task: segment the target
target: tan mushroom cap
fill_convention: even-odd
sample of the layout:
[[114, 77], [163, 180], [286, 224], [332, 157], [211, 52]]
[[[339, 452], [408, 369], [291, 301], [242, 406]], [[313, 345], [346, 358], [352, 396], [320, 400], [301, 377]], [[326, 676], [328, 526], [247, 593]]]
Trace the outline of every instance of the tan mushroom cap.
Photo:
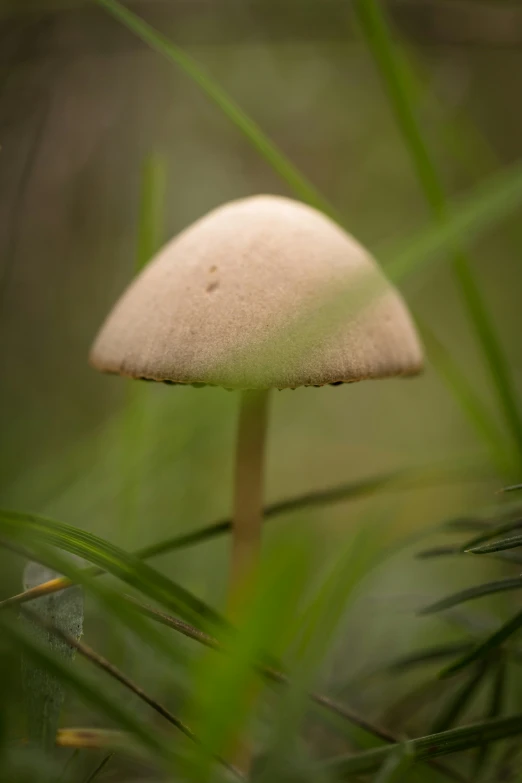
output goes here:
[[[414, 374], [422, 370], [422, 349], [405, 304], [364, 248], [329, 218], [309, 206], [283, 197], [257, 196], [225, 204], [206, 215], [165, 245], [122, 295], [100, 330], [91, 352], [91, 363], [98, 369], [127, 376], [180, 383], [202, 383], [234, 388], [290, 388]], [[355, 297], [340, 296], [358, 286], [363, 277], [375, 286], [375, 295], [359, 307]]]

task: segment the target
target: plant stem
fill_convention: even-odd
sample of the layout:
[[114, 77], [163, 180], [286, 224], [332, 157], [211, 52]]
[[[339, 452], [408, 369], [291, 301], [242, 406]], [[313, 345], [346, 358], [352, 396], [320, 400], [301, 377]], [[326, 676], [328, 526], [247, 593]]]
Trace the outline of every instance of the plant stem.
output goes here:
[[257, 566], [260, 552], [263, 515], [263, 469], [268, 407], [268, 391], [263, 390], [241, 392], [235, 471], [232, 535], [232, 546], [229, 587], [229, 604], [237, 605], [238, 593]]

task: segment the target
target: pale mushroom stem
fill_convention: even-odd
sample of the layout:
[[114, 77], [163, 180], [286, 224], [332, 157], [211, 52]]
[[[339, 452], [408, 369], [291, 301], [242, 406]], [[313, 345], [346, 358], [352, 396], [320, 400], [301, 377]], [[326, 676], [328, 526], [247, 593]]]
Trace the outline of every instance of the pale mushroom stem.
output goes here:
[[229, 606], [237, 605], [241, 589], [257, 567], [261, 544], [263, 497], [263, 473], [268, 407], [269, 390], [248, 390], [241, 393], [235, 472], [232, 541], [229, 587]]

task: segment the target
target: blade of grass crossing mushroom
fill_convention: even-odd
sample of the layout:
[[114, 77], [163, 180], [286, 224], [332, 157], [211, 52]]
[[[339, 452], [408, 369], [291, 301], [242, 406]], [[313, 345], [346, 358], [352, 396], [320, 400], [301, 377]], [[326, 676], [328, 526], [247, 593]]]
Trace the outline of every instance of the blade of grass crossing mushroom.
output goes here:
[[[443, 186], [416, 116], [415, 97], [407, 61], [392, 37], [384, 11], [376, 0], [355, 0], [354, 6], [363, 34], [383, 80], [397, 123], [402, 134], [423, 192], [436, 220], [445, 222], [450, 209]], [[464, 303], [490, 374], [507, 427], [515, 442], [519, 459], [522, 463], [522, 422], [510, 370], [492, 320], [471, 270], [468, 259], [460, 247], [456, 246], [452, 251], [452, 268]]]
[[312, 679], [329, 647], [333, 636], [359, 583], [380, 559], [379, 545], [374, 524], [367, 523], [361, 525], [354, 538], [344, 548], [317, 589], [308, 600], [304, 611], [296, 617], [291, 627], [292, 673], [291, 679], [279, 703], [271, 727], [266, 761], [260, 783], [267, 783], [284, 769], [287, 751], [298, 731], [303, 717]]
[[305, 589], [310, 579], [314, 549], [304, 536], [300, 543], [282, 544], [269, 554], [263, 564], [260, 578], [249, 586], [245, 586], [242, 603], [236, 610], [236, 629], [233, 634], [225, 632], [218, 635], [218, 641], [227, 649], [227, 654], [218, 656], [211, 650], [197, 661], [193, 675], [194, 696], [188, 720], [193, 726], [205, 751], [196, 753], [189, 761], [190, 778], [202, 783], [208, 780], [212, 770], [211, 766], [212, 756], [222, 756], [232, 748], [236, 756], [236, 765], [241, 766], [242, 750], [247, 754], [248, 733], [261, 685], [258, 662], [280, 656], [285, 646], [289, 628]]
[[[232, 101], [225, 91], [210, 78], [188, 55], [134, 14], [114, 0], [95, 0], [105, 9], [160, 54], [183, 69], [187, 74], [223, 112], [244, 135], [296, 194], [299, 198], [327, 214], [340, 223], [342, 222], [334, 209], [303, 176], [299, 171], [248, 116]], [[477, 414], [483, 407], [480, 399], [469, 386], [463, 394], [463, 380], [456, 378], [455, 373], [448, 374], [447, 368], [442, 367], [441, 372], [447, 379], [457, 399], [464, 405], [464, 409], [482, 434], [486, 434], [483, 424]], [[492, 419], [487, 428], [487, 439], [494, 430], [495, 424]], [[496, 460], [501, 459], [502, 443], [498, 443]], [[433, 363], [438, 367], [438, 361], [436, 356]]]
[[499, 647], [522, 628], [522, 610], [505, 623], [484, 641], [454, 663], [441, 671], [439, 675], [442, 678], [452, 676], [462, 669], [483, 658]]
[[131, 734], [143, 746], [169, 766], [177, 759], [170, 744], [161, 739], [156, 731], [149, 729], [145, 723], [134, 715], [132, 711], [122, 707], [119, 699], [109, 692], [106, 686], [101, 688], [69, 663], [55, 656], [47, 646], [40, 643], [18, 623], [5, 615], [0, 615], [0, 621], [3, 637], [40, 665], [44, 666], [50, 673], [65, 682], [85, 701], [106, 716], [117, 722], [120, 727]]

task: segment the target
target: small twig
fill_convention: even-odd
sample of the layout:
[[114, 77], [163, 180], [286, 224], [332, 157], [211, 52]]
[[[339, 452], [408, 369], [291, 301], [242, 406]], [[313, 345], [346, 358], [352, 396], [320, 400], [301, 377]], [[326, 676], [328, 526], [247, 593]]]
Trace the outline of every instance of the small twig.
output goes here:
[[186, 736], [197, 743], [197, 740], [191, 729], [162, 705], [143, 691], [143, 689], [132, 681], [116, 667], [86, 644], [77, 640], [30, 610], [24, 608], [20, 611], [33, 622], [41, 626], [72, 647], [81, 655], [90, 661], [100, 669], [106, 672], [134, 693]]

